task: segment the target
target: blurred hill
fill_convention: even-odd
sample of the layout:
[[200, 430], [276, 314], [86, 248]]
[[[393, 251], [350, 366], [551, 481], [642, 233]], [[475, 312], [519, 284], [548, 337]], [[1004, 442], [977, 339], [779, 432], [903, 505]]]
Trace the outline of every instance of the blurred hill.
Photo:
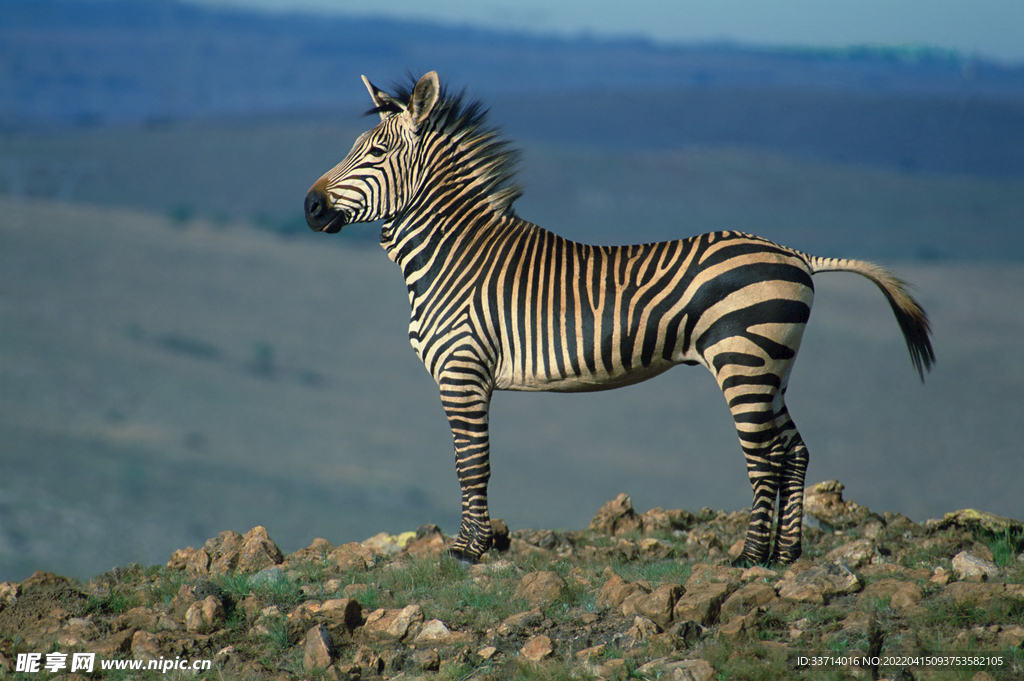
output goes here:
[[801, 156], [927, 172], [1024, 177], [1024, 65], [997, 64], [930, 49], [764, 50], [725, 45], [672, 46], [636, 40], [563, 39], [387, 20], [217, 10], [169, 0], [5, 0], [0, 43], [0, 130], [36, 129], [58, 125], [101, 125], [365, 110], [367, 104], [358, 77], [363, 73], [382, 86], [406, 74], [438, 70], [445, 82], [487, 98], [511, 136], [527, 141], [609, 145], [621, 149], [661, 149], [689, 145], [753, 146]]

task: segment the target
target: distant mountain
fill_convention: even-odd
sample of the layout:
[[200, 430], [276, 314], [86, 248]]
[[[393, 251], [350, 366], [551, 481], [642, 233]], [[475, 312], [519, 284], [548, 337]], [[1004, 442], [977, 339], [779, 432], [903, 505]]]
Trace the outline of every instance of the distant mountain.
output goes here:
[[358, 76], [365, 73], [383, 86], [407, 74], [438, 70], [445, 81], [486, 99], [515, 137], [597, 146], [610, 144], [644, 148], [709, 144], [771, 148], [799, 155], [914, 170], [1024, 177], [1024, 67], [982, 62], [944, 51], [872, 49], [776, 51], [725, 45], [664, 46], [641, 40], [568, 39], [391, 20], [294, 14], [281, 15], [201, 7], [172, 0], [4, 0], [0, 44], [0, 131], [42, 127], [172, 121], [222, 117], [255, 117], [344, 111], [351, 117], [367, 104]]

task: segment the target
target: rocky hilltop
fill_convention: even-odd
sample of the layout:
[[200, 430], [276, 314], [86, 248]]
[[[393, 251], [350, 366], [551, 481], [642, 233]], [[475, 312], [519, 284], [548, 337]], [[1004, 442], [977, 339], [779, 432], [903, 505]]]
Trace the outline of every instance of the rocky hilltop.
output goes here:
[[[638, 514], [624, 493], [601, 508], [586, 531], [509, 530], [501, 520], [493, 521], [499, 541], [483, 563], [466, 569], [441, 556], [449, 540], [436, 526], [335, 546], [323, 539], [285, 556], [261, 526], [243, 535], [225, 531], [201, 547], [176, 550], [165, 566], [127, 565], [83, 583], [39, 572], [21, 583], [0, 583], [0, 676], [29, 679], [61, 673], [77, 679], [108, 677], [99, 662], [114, 660], [156, 661], [171, 671], [138, 671], [123, 678], [321, 679], [434, 678], [766, 679], [770, 678], [1022, 679], [1024, 670], [1024, 523], [976, 511], [960, 511], [920, 524], [898, 514], [876, 512], [842, 498], [843, 486], [833, 480], [807, 488], [804, 557], [787, 568], [729, 566], [741, 549], [748, 513], [654, 509]], [[72, 672], [67, 660], [76, 652], [95, 653], [96, 667]], [[209, 661], [209, 671], [185, 669], [194, 661]]]

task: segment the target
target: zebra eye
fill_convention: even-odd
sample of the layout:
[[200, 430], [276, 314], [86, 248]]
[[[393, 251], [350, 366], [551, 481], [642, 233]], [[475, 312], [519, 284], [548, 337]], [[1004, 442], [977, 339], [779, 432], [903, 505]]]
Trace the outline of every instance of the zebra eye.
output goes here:
[[368, 154], [372, 156], [380, 157], [384, 156], [387, 152], [386, 148], [380, 145], [374, 144], [368, 149]]

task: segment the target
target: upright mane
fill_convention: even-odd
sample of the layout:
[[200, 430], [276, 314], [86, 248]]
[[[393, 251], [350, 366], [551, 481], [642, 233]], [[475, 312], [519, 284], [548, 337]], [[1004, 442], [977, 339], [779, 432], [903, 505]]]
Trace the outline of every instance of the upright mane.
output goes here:
[[[464, 89], [453, 94], [442, 84], [438, 102], [430, 115], [430, 128], [451, 138], [461, 154], [460, 166], [471, 170], [472, 176], [478, 181], [487, 200], [495, 212], [504, 215], [514, 215], [513, 203], [522, 193], [521, 187], [514, 180], [520, 153], [501, 137], [499, 128], [487, 124], [488, 111], [479, 100], [471, 100], [467, 104]], [[410, 102], [417, 78], [410, 76], [408, 82], [394, 84], [394, 99], [398, 102]], [[397, 104], [389, 104], [369, 110], [366, 115], [384, 113], [400, 113]]]

